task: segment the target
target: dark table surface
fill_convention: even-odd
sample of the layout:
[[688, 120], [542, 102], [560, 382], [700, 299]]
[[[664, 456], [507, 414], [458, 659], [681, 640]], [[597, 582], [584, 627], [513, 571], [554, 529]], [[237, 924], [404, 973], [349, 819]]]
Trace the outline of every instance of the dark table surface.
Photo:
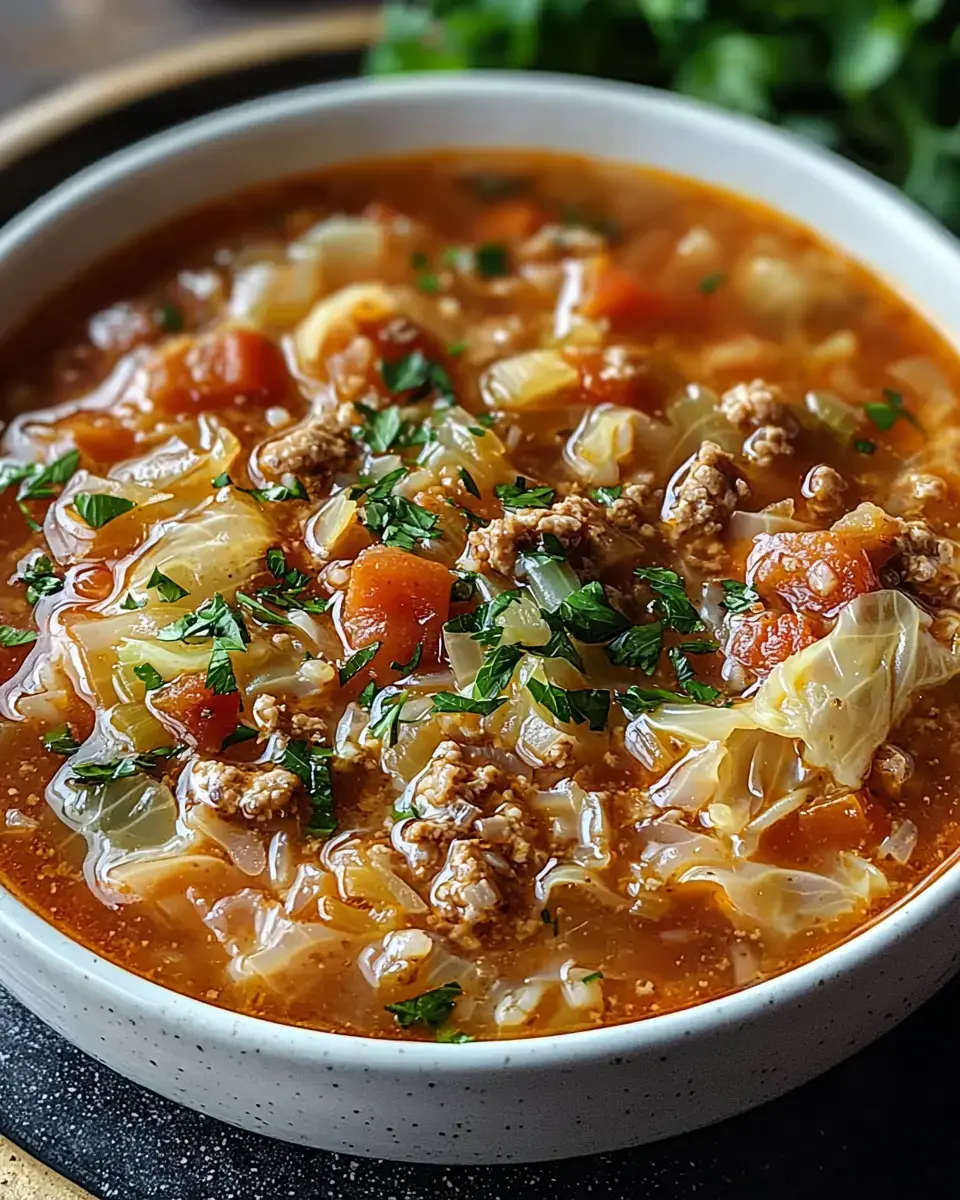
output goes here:
[[[960, 1034], [957, 1030], [959, 980], [876, 1045], [791, 1095], [724, 1124], [651, 1147], [560, 1164], [515, 1168], [427, 1168], [386, 1163], [304, 1150], [232, 1129], [139, 1089], [71, 1048], [0, 989], [0, 1131], [104, 1200], [438, 1200], [501, 1200], [526, 1195], [558, 1200], [666, 1200], [694, 1197], [746, 1200], [924, 1200], [960, 1193], [954, 1161], [957, 1115], [952, 1075], [960, 1072]], [[196, 35], [324, 7], [290, 0], [0, 0], [0, 112], [86, 70], [108, 66]], [[0, 220], [60, 175], [133, 137], [210, 107], [210, 96], [195, 88], [179, 94], [176, 104], [148, 104], [54, 148], [0, 181]], [[218, 101], [355, 69], [355, 58], [329, 65], [304, 64], [273, 79], [268, 69], [218, 88]], [[731, 1059], [732, 1087], [739, 1065]]]

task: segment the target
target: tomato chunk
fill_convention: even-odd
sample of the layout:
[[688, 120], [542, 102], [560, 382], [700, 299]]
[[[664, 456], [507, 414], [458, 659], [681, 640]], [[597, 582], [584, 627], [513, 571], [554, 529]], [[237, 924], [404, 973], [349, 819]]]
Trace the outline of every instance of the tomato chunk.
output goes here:
[[747, 581], [765, 598], [780, 597], [796, 611], [832, 616], [856, 596], [878, 589], [878, 581], [871, 563], [858, 539], [829, 531], [800, 532], [757, 536], [747, 562]]
[[[381, 640], [382, 646], [371, 665], [373, 675], [380, 683], [395, 678], [397, 673], [390, 668], [390, 662], [406, 663], [422, 645], [422, 663], [435, 664], [439, 657], [442, 627], [448, 616], [452, 575], [446, 567], [397, 548], [378, 544], [363, 551], [353, 564], [343, 612], [343, 626], [355, 650]], [[363, 683], [368, 676], [361, 672]]]
[[634, 325], [662, 315], [665, 309], [665, 302], [662, 294], [651, 289], [644, 288], [633, 273], [607, 263], [599, 268], [594, 278], [592, 286], [580, 310], [583, 316], [592, 319], [606, 318], [616, 328]]
[[150, 707], [159, 720], [176, 736], [187, 741], [202, 752], [218, 752], [225, 737], [235, 729], [238, 722], [241, 700], [239, 692], [222, 695], [213, 692], [199, 675], [185, 675], [150, 693]]
[[290, 382], [282, 354], [274, 343], [260, 334], [248, 329], [233, 329], [223, 333], [212, 333], [196, 338], [181, 338], [164, 346], [148, 366], [147, 395], [156, 407], [170, 413], [184, 413], [229, 407], [243, 397], [263, 404], [279, 400], [289, 392]]
[[737, 624], [727, 647], [727, 654], [758, 674], [764, 675], [795, 653], [814, 643], [822, 635], [816, 623], [803, 614], [765, 612], [747, 616]]

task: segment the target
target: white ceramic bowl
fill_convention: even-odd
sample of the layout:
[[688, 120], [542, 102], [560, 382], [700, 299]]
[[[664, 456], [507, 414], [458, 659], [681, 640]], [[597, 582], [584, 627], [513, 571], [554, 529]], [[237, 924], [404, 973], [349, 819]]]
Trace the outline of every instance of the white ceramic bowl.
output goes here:
[[[671, 1135], [724, 1117], [778, 1095], [839, 1061], [903, 1017], [945, 981], [958, 964], [956, 925], [960, 871], [954, 867], [868, 929], [809, 965], [721, 1000], [634, 1024], [530, 1040], [453, 1045], [370, 1040], [295, 1029], [225, 1012], [136, 978], [69, 940], [0, 889], [0, 978], [30, 1009], [82, 1049], [148, 1088], [236, 1125], [305, 1144], [357, 1154], [464, 1163], [533, 1160], [605, 1151]], [[804, 222], [887, 279], [955, 343], [960, 342], [960, 254], [955, 242], [896, 193], [845, 163], [758, 123], [658, 92], [564, 78], [491, 73], [324, 86], [266, 99], [196, 121], [115, 156], [63, 185], [0, 233], [0, 333], [98, 258], [186, 209], [258, 182], [344, 160], [446, 146], [542, 147], [650, 164], [753, 196]]]

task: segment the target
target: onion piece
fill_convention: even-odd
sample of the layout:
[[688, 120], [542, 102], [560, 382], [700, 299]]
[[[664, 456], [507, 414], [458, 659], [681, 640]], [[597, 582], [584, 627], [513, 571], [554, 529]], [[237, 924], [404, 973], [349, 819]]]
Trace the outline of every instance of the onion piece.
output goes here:
[[579, 374], [557, 350], [546, 349], [529, 351], [497, 362], [485, 372], [480, 381], [481, 393], [486, 404], [491, 408], [524, 409], [542, 407], [561, 402], [579, 386]]
[[897, 824], [889, 835], [883, 839], [878, 849], [878, 857], [888, 857], [903, 865], [908, 862], [916, 847], [918, 839], [918, 829], [914, 822], [909, 819], [905, 819]]

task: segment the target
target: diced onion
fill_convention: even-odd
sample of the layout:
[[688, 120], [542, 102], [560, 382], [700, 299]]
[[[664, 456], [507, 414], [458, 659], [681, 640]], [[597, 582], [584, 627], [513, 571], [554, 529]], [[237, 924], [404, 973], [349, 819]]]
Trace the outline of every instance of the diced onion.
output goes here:
[[579, 374], [563, 357], [559, 351], [547, 349], [530, 351], [495, 363], [483, 375], [480, 382], [481, 392], [486, 403], [493, 408], [522, 409], [539, 407], [557, 403], [579, 386]]
[[908, 862], [915, 849], [918, 838], [918, 829], [913, 821], [906, 819], [897, 824], [892, 831], [880, 844], [878, 851], [879, 857], [889, 857], [902, 865]]

